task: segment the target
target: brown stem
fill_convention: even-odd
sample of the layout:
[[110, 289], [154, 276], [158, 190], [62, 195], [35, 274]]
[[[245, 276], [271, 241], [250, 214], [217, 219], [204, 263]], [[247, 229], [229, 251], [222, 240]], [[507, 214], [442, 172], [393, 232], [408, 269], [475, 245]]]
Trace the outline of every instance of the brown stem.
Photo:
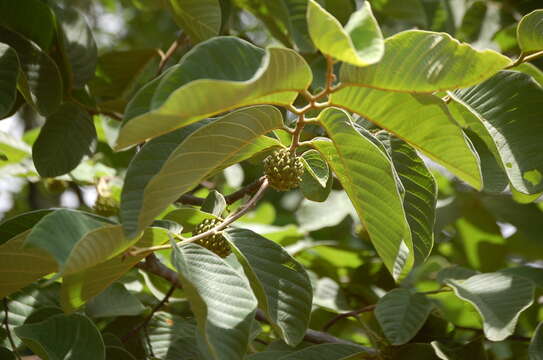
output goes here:
[[170, 46], [166, 52], [161, 58], [157, 71], [157, 76], [161, 74], [165, 67], [168, 61], [175, 53], [178, 48], [183, 44], [188, 41], [188, 36], [183, 32]]
[[[261, 177], [253, 182], [238, 190], [226, 196], [225, 197], [226, 203], [230, 205], [231, 204], [241, 199], [246, 195], [250, 195], [257, 191], [261, 184], [264, 179]], [[183, 194], [177, 201], [177, 202], [189, 205], [201, 206], [205, 199], [189, 194]]]
[[376, 306], [377, 305], [373, 304], [360, 309], [340, 314], [339, 314], [333, 318], [323, 326], [323, 331], [327, 331], [330, 328], [341, 319], [349, 317], [355, 317], [361, 313], [373, 311], [376, 307]]
[[10, 330], [9, 325], [8, 317], [9, 315], [8, 305], [8, 301], [6, 297], [3, 298], [4, 312], [4, 323], [6, 331], [7, 337], [12, 348], [12, 352], [15, 354], [16, 358], [20, 360], [21, 358], [17, 351], [17, 349]]

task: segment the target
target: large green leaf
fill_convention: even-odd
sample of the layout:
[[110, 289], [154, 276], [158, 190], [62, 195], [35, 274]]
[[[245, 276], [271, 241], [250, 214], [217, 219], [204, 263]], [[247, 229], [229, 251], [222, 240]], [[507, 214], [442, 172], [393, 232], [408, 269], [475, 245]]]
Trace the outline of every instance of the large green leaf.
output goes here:
[[40, 114], [46, 116], [51, 114], [56, 111], [60, 104], [62, 99], [62, 80], [59, 69], [53, 60], [34, 43], [19, 34], [0, 26], [0, 42], [10, 45], [16, 51], [20, 61], [22, 71], [19, 77], [19, 89], [27, 101], [35, 107]]
[[241, 263], [259, 302], [259, 307], [263, 309], [271, 324], [289, 346], [295, 346], [302, 341], [307, 328], [311, 311], [312, 297], [312, 290], [309, 278], [303, 267], [280, 246], [273, 242], [247, 229], [229, 229], [224, 235], [232, 245]]
[[74, 8], [66, 7], [64, 9], [56, 8], [57, 19], [59, 26], [61, 47], [63, 55], [65, 56], [69, 71], [71, 83], [70, 85], [75, 88], [80, 88], [84, 87], [86, 83], [94, 77], [95, 70], [97, 63], [97, 47], [91, 30], [82, 14]]
[[[146, 254], [135, 256], [127, 256], [120, 254], [106, 261], [82, 271], [64, 276], [61, 291], [61, 304], [64, 311], [70, 312], [82, 305], [89, 299], [100, 293], [122, 276], [138, 263]], [[149, 247], [163, 244], [168, 241], [168, 230], [161, 228], [151, 227], [146, 230], [138, 241], [134, 246], [141, 247]]]
[[273, 130], [283, 126], [281, 112], [272, 106], [256, 106], [233, 112], [193, 132], [170, 153], [166, 155], [167, 159], [158, 170], [153, 169], [154, 164], [144, 165], [142, 171], [145, 175], [149, 171], [155, 174], [151, 179], [146, 178], [128, 189], [123, 190], [123, 200], [127, 204], [121, 204], [123, 225], [128, 236], [132, 237], [152, 222], [155, 217], [182, 194], [190, 190], [214, 171], [246, 159], [267, 148], [280, 145], [278, 141], [264, 135]]
[[482, 317], [484, 325], [484, 332], [487, 338], [492, 341], [501, 341], [505, 339], [513, 333], [520, 313], [529, 307], [533, 303], [534, 290], [534, 286], [532, 282], [524, 278], [502, 273], [486, 273], [472, 276], [464, 280], [445, 279], [445, 283], [452, 288], [457, 296], [473, 305]]
[[23, 141], [7, 133], [0, 131], [0, 154], [2, 154], [3, 159], [0, 159], [0, 167], [12, 164], [16, 164], [20, 162], [24, 159], [30, 156], [30, 147]]
[[539, 140], [543, 135], [543, 125], [539, 120], [543, 115], [543, 88], [539, 85], [528, 75], [513, 71], [502, 71], [486, 81], [473, 87], [458, 90], [451, 94], [455, 100], [466, 107], [476, 117], [465, 117], [467, 124], [485, 143], [504, 168], [511, 183], [517, 190], [524, 193], [531, 194], [543, 191], [543, 144]]
[[197, 345], [196, 338], [196, 327], [194, 323], [186, 320], [179, 316], [163, 312], [158, 312], [153, 317], [148, 326], [148, 352], [163, 360], [176, 360], [180, 359], [203, 360]]
[[105, 317], [128, 316], [136, 316], [142, 313], [145, 309], [145, 308], [138, 298], [132, 294], [120, 283], [114, 283], [97, 296], [91, 299], [87, 304], [85, 309], [87, 315], [93, 318]]
[[375, 18], [374, 18], [369, 2], [364, 2], [361, 8], [352, 14], [344, 28], [339, 21], [322, 7], [314, 0], [309, 0], [307, 11], [307, 18], [309, 33], [314, 44], [322, 53], [355, 66], [366, 66], [378, 62], [384, 54], [384, 45], [383, 36]]
[[6, 242], [17, 235], [25, 231], [30, 229], [37, 223], [46, 215], [50, 213], [55, 210], [45, 209], [41, 209], [21, 214], [14, 217], [8, 219], [0, 223], [0, 245]]
[[408, 289], [403, 289], [399, 288], [391, 291], [379, 299], [375, 312], [376, 317], [388, 340], [394, 345], [401, 345], [406, 343], [412, 339], [423, 326], [432, 309], [432, 304], [424, 295], [416, 293]]
[[257, 301], [246, 278], [222, 259], [210, 251], [196, 244], [189, 243], [181, 246], [174, 246], [172, 253], [172, 262], [178, 271], [180, 279], [197, 321], [199, 335], [202, 343], [212, 359], [223, 360], [238, 360], [245, 355], [251, 329], [257, 305]]
[[57, 315], [49, 318], [42, 322], [24, 325], [15, 329], [16, 335], [22, 339], [29, 348], [43, 359], [52, 360], [105, 360], [105, 347], [99, 330], [89, 318], [78, 314], [70, 315]]
[[392, 18], [410, 23], [410, 24], [417, 25], [423, 28], [428, 28], [427, 17], [424, 6], [420, 0], [404, 0], [400, 2], [396, 0], [374, 0], [372, 3], [376, 13], [382, 14], [387, 18]]
[[301, 350], [289, 353], [283, 356], [276, 357], [275, 359], [282, 360], [331, 360], [352, 359], [357, 359], [356, 353], [360, 355], [359, 359], [362, 359], [368, 355], [361, 347], [355, 345], [343, 344], [320, 344], [316, 345], [310, 346]]
[[34, 42], [46, 52], [52, 44], [55, 34], [55, 19], [53, 13], [45, 3], [39, 0], [20, 0], [16, 1], [8, 0], [0, 0], [0, 24], [17, 32]]
[[39, 174], [43, 177], [53, 177], [65, 174], [76, 168], [79, 164], [85, 155], [92, 155], [96, 139], [96, 130], [93, 122], [89, 114], [78, 106], [71, 103], [64, 103], [55, 113], [48, 117], [37, 138], [33, 145], [32, 151], [34, 163]]
[[[216, 37], [196, 46], [184, 57], [179, 65], [160, 81], [151, 102], [151, 107], [148, 112], [127, 120], [120, 131], [116, 147], [122, 149], [185, 126], [212, 115], [243, 106], [254, 104], [271, 104], [284, 105], [292, 103], [297, 96], [299, 91], [307, 88], [311, 82], [312, 75], [309, 67], [300, 55], [289, 49], [273, 47], [267, 49], [265, 55], [263, 50], [237, 38], [229, 37]], [[148, 91], [142, 96], [149, 96]], [[134, 100], [138, 105], [142, 102]]]
[[394, 137], [390, 137], [390, 154], [392, 161], [405, 190], [404, 199], [404, 208], [411, 231], [415, 255], [415, 262], [419, 264], [423, 263], [431, 252], [434, 242], [434, 235], [435, 211], [437, 199], [437, 185], [433, 176], [423, 160], [412, 147], [403, 141]]
[[407, 274], [413, 265], [414, 256], [411, 235], [398, 188], [394, 169], [387, 155], [383, 153], [379, 147], [356, 130], [348, 114], [341, 110], [330, 108], [323, 111], [319, 116], [319, 122], [323, 125], [332, 141], [325, 139], [313, 140], [313, 145], [324, 157], [339, 179], [355, 208], [361, 220], [364, 224], [378, 253], [395, 279], [399, 279]]
[[111, 225], [104, 221], [87, 213], [66, 209], [60, 209], [45, 216], [33, 227], [25, 241], [24, 246], [28, 248], [38, 248], [48, 252], [57, 261], [60, 273], [68, 273], [82, 270], [105, 260], [123, 250], [128, 246], [123, 243], [122, 230], [121, 225]]
[[308, 4], [307, 0], [283, 0], [288, 12], [289, 28], [290, 32], [299, 52], [304, 53], [312, 53], [316, 51], [315, 47], [311, 40], [309, 33], [307, 20], [306, 16]]
[[221, 25], [221, 8], [218, 0], [170, 0], [170, 3], [175, 21], [190, 37], [193, 43], [197, 43], [218, 35]]
[[303, 164], [304, 162], [305, 169], [300, 186], [305, 198], [314, 201], [321, 202], [327, 199], [332, 187], [333, 182], [333, 178], [331, 170], [326, 162], [323, 160], [318, 151], [312, 149], [303, 153], [301, 157]]
[[529, 346], [529, 360], [543, 360], [543, 323], [540, 323], [537, 328], [534, 334], [531, 342]]
[[454, 174], [472, 186], [478, 189], [482, 188], [482, 182], [478, 159], [465, 135], [454, 121], [444, 103], [438, 98], [431, 95], [421, 94], [405, 94], [351, 86], [342, 89], [331, 95], [331, 104], [359, 114], [413, 146], [435, 161], [444, 166]]
[[57, 263], [49, 254], [41, 249], [28, 249], [23, 247], [23, 243], [31, 230], [27, 230], [20, 233], [1, 245], [0, 246], [0, 297], [4, 297], [44, 276], [57, 270]]
[[0, 43], [0, 119], [10, 112], [15, 102], [17, 95], [17, 82], [18, 82], [20, 66], [18, 56], [14, 49], [7, 45]]
[[510, 59], [491, 50], [478, 51], [464, 43], [460, 43], [445, 33], [439, 33], [417, 30], [409, 30], [397, 34], [385, 40], [385, 54], [379, 63], [363, 68], [347, 64], [342, 65], [340, 73], [341, 83], [387, 90], [415, 93], [428, 93], [438, 91], [454, 89], [473, 85], [490, 77], [511, 63]]
[[543, 9], [538, 9], [524, 16], [519, 23], [517, 29], [517, 38], [519, 46], [524, 54], [532, 53], [533, 52], [543, 50]]

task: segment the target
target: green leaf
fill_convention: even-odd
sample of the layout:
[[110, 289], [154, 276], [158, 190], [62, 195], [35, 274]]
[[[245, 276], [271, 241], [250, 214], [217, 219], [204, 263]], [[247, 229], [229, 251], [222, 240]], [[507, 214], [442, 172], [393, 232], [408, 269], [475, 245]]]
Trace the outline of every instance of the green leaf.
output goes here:
[[333, 182], [333, 178], [331, 170], [326, 162], [323, 160], [318, 151], [314, 150], [308, 150], [302, 154], [301, 158], [305, 168], [305, 172], [302, 176], [302, 180], [300, 187], [305, 198], [314, 201], [321, 202], [327, 199], [332, 187]]
[[123, 348], [122, 347], [114, 346], [106, 346], [106, 359], [109, 360], [137, 360], [132, 354]]
[[24, 159], [30, 156], [30, 149], [28, 145], [23, 141], [7, 133], [0, 131], [0, 151], [3, 155], [4, 159], [0, 160], [0, 167], [11, 164], [16, 164], [20, 162]]
[[28, 103], [32, 104], [40, 114], [46, 116], [51, 114], [56, 111], [60, 104], [62, 99], [62, 80], [59, 69], [53, 60], [34, 43], [25, 38], [19, 34], [0, 26], [0, 42], [10, 45], [17, 53], [21, 66], [22, 71], [19, 77], [19, 81], [18, 88]]
[[543, 71], [534, 65], [530, 63], [523, 63], [519, 65], [512, 68], [510, 69], [513, 70], [518, 71], [529, 75], [533, 77], [536, 82], [541, 86], [543, 86]]
[[17, 93], [17, 84], [19, 76], [19, 72], [20, 66], [18, 56], [14, 49], [7, 45], [0, 43], [0, 118], [4, 118], [11, 110], [16, 101]]
[[148, 331], [149, 341], [147, 345], [147, 352], [151, 353], [150, 349], [156, 358], [166, 360], [190, 359], [199, 360], [203, 360], [196, 342], [196, 327], [194, 323], [186, 320], [179, 316], [164, 312], [157, 312], [153, 317], [148, 326]]
[[175, 22], [189, 35], [193, 43], [201, 42], [218, 35], [221, 27], [221, 8], [218, 0], [169, 0], [174, 17]]
[[511, 183], [517, 190], [527, 194], [531, 194], [543, 191], [543, 145], [539, 140], [543, 134], [543, 124], [537, 120], [543, 116], [543, 88], [534, 81], [529, 75], [512, 71], [502, 71], [483, 83], [469, 88], [458, 90], [451, 94], [453, 98], [473, 113], [476, 117], [466, 117], [469, 126], [485, 143], [504, 168]]
[[114, 283], [97, 296], [93, 298], [87, 303], [86, 310], [87, 315], [93, 318], [123, 316], [135, 316], [140, 314], [146, 309], [136, 296], [132, 295], [121, 283]]
[[4, 360], [16, 360], [15, 354], [6, 348], [2, 347], [0, 347], [0, 358]]
[[487, 4], [483, 1], [479, 0], [472, 3], [466, 11], [462, 19], [462, 21], [458, 29], [455, 37], [460, 41], [465, 42], [472, 42], [476, 41], [479, 37], [481, 32], [487, 11]]
[[174, 245], [172, 253], [172, 262], [178, 271], [180, 279], [196, 319], [200, 338], [212, 359], [223, 360], [238, 360], [244, 356], [248, 343], [250, 332], [256, 309], [257, 301], [246, 278], [222, 259], [210, 251], [196, 244], [189, 243], [181, 246]]
[[490, 77], [511, 63], [511, 59], [491, 50], [479, 51], [464, 43], [460, 43], [445, 33], [439, 33], [417, 30], [409, 30], [397, 34], [385, 40], [385, 53], [380, 62], [371, 66], [362, 68], [347, 64], [342, 65], [340, 73], [340, 81], [344, 84], [348, 84], [386, 90], [415, 93], [426, 93], [454, 89], [473, 85]]
[[337, 313], [341, 313], [349, 311], [350, 309], [348, 301], [340, 285], [332, 279], [325, 277], [318, 279], [315, 285], [313, 304]]
[[487, 353], [484, 346], [483, 342], [479, 340], [474, 340], [464, 345], [452, 346], [447, 346], [436, 341], [432, 341], [431, 345], [439, 359], [446, 360], [459, 360], [468, 359], [487, 360]]
[[487, 273], [472, 276], [464, 280], [447, 279], [444, 283], [453, 288], [457, 296], [473, 305], [477, 310], [481, 316], [484, 324], [484, 332], [486, 337], [492, 341], [501, 341], [505, 339], [513, 333], [520, 313], [529, 307], [533, 303], [534, 290], [534, 286], [531, 281], [523, 278], [501, 273]]
[[482, 182], [478, 159], [465, 135], [454, 121], [444, 103], [438, 98], [431, 95], [421, 94], [405, 94], [351, 86], [342, 89], [331, 95], [331, 104], [359, 114], [384, 129], [407, 142], [435, 161], [444, 166], [454, 174], [475, 188], [480, 189]]
[[410, 341], [418, 332], [424, 324], [433, 307], [430, 301], [423, 294], [415, 293], [408, 289], [397, 288], [391, 291], [379, 299], [375, 312], [376, 317], [386, 336], [392, 345], [401, 345]]
[[3, 297], [30, 284], [41, 277], [57, 270], [57, 263], [48, 253], [40, 249], [28, 249], [23, 247], [23, 243], [31, 230], [26, 230], [13, 237], [8, 241], [0, 245], [0, 297]]
[[382, 14], [386, 17], [391, 17], [395, 19], [407, 22], [414, 25], [417, 25], [423, 28], [428, 28], [427, 17], [424, 7], [420, 0], [406, 0], [399, 2], [395, 0], [375, 0], [371, 1], [376, 13]]
[[292, 38], [293, 38], [299, 52], [304, 53], [314, 53], [316, 49], [310, 38], [306, 16], [308, 3], [307, 0], [283, 0], [288, 12], [289, 28]]
[[339, 360], [348, 358], [352, 355], [359, 354], [362, 356], [367, 354], [360, 346], [345, 344], [320, 344], [307, 347], [307, 348], [287, 354], [275, 359], [282, 360]]
[[167, 154], [161, 153], [152, 156], [161, 158], [162, 166], [156, 169], [158, 164], [140, 164], [135, 159], [130, 167], [141, 166], [144, 174], [154, 174], [153, 178], [146, 177], [133, 184], [126, 183], [122, 193], [121, 214], [126, 234], [130, 237], [134, 236], [152, 222], [154, 218], [181, 195], [190, 190], [215, 171], [246, 159], [261, 151], [271, 147], [280, 145], [278, 141], [264, 135], [275, 129], [283, 127], [281, 112], [272, 106], [255, 106], [233, 112], [193, 132], [172, 151], [170, 146], [167, 150], [172, 152]]
[[322, 7], [314, 0], [309, 0], [307, 12], [307, 18], [309, 33], [314, 44], [322, 53], [355, 66], [366, 66], [378, 62], [382, 57], [385, 51], [383, 37], [381, 31], [373, 15], [369, 2], [364, 2], [361, 8], [352, 14], [347, 24], [343, 27], [339, 21]]
[[65, 174], [76, 168], [79, 164], [85, 155], [90, 155], [93, 153], [96, 139], [96, 130], [93, 122], [89, 114], [76, 105], [69, 103], [64, 103], [55, 113], [48, 117], [45, 124], [42, 128], [39, 135], [34, 144], [32, 150], [34, 163], [39, 174], [43, 177], [53, 177]]
[[537, 51], [543, 50], [543, 9], [538, 9], [524, 16], [519, 23], [517, 29], [517, 38], [519, 46], [524, 54], [528, 54]]
[[3, 221], [0, 225], [0, 245], [6, 242], [17, 235], [25, 231], [30, 229], [42, 219], [46, 215], [50, 213], [55, 210], [46, 209], [42, 209], [21, 214]]
[[59, 273], [66, 274], [83, 270], [108, 259], [120, 253], [134, 242], [126, 240], [122, 235], [122, 227], [118, 225], [112, 225], [93, 215], [67, 209], [60, 209], [43, 217], [33, 228], [25, 241], [24, 246], [30, 248], [39, 248], [51, 254], [59, 264]]
[[192, 207], [181, 207], [183, 208], [176, 209], [168, 213], [164, 218], [164, 220], [170, 220], [175, 222], [179, 224], [183, 227], [183, 232], [192, 232], [196, 226], [204, 220], [208, 218], [212, 218], [216, 217], [211, 214]]
[[522, 277], [530, 280], [534, 282], [537, 287], [543, 288], [543, 269], [526, 265], [522, 265], [524, 266], [519, 266], [511, 267], [500, 270], [500, 272], [513, 275], [518, 277]]
[[311, 311], [312, 295], [312, 290], [309, 278], [303, 267], [280, 246], [273, 242], [249, 230], [243, 229], [229, 229], [225, 234], [225, 238], [231, 243], [259, 302], [259, 307], [263, 309], [272, 326], [286, 343], [291, 346], [297, 346], [302, 340], [307, 329]]
[[43, 359], [52, 360], [105, 360], [105, 347], [100, 332], [91, 320], [84, 316], [77, 314], [70, 315], [60, 315], [54, 316], [42, 322], [31, 324], [21, 326], [15, 329], [16, 335], [22, 339], [29, 348]]
[[209, 193], [201, 207], [202, 211], [212, 214], [216, 217], [221, 217], [227, 206], [226, 200], [223, 195], [215, 190], [214, 190]]
[[[162, 78], [155, 92], [148, 112], [130, 119], [126, 119], [119, 133], [116, 148], [122, 149], [155, 137], [213, 115], [229, 110], [253, 104], [266, 104], [287, 105], [292, 103], [300, 91], [308, 87], [312, 79], [310, 68], [300, 55], [289, 49], [273, 47], [268, 48], [265, 54], [263, 50], [237, 38], [231, 37], [216, 37], [196, 46], [184, 56], [179, 65]], [[137, 96], [149, 96], [149, 89], [143, 95], [137, 94], [134, 102], [141, 106], [142, 101]], [[132, 112], [129, 106], [126, 112]]]
[[420, 264], [424, 262], [432, 250], [434, 242], [434, 235], [435, 211], [437, 199], [437, 185], [433, 176], [423, 160], [412, 147], [403, 141], [394, 137], [390, 137], [390, 154], [392, 162], [405, 189], [403, 202], [406, 215], [411, 231], [415, 254], [415, 263]]
[[411, 235], [396, 181], [396, 176], [392, 165], [389, 159], [374, 142], [370, 141], [356, 130], [348, 114], [332, 107], [321, 112], [318, 119], [329, 135], [331, 140], [321, 139], [313, 141], [313, 145], [324, 157], [337, 176], [355, 208], [361, 220], [367, 229], [373, 244], [389, 270], [395, 279], [399, 279], [406, 275], [412, 267], [414, 256]]
[[44, 50], [47, 51], [52, 44], [55, 34], [55, 21], [53, 13], [44, 2], [37, 0], [19, 0], [15, 2], [10, 0], [0, 0], [0, 15], [1, 13], [0, 24], [17, 32], [35, 43]]
[[[61, 291], [61, 305], [65, 312], [71, 312], [83, 304], [89, 299], [97, 295], [106, 289], [111, 284], [120, 278], [142, 259], [148, 254], [133, 256], [127, 256], [120, 254], [106, 261], [82, 271], [64, 276]], [[162, 228], [150, 227], [144, 232], [142, 236], [134, 246], [142, 248], [161, 245], [168, 241], [168, 231]]]
[[537, 328], [534, 334], [531, 342], [529, 346], [529, 360], [542, 360], [543, 358], [543, 323], [540, 323]]
[[95, 70], [97, 63], [97, 47], [91, 30], [82, 14], [74, 8], [68, 7], [62, 8], [55, 8], [60, 34], [60, 44], [62, 49], [62, 53], [66, 59], [72, 87], [77, 88], [83, 88], [87, 82], [94, 77]]

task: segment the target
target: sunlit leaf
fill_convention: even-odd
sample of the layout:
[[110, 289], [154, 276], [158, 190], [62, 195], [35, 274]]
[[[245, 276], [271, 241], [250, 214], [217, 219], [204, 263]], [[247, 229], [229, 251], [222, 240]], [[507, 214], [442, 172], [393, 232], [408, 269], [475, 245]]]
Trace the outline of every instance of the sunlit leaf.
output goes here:
[[304, 164], [305, 169], [300, 186], [305, 198], [309, 199], [309, 200], [321, 202], [326, 200], [331, 190], [333, 182], [333, 177], [330, 169], [327, 163], [323, 160], [318, 151], [314, 150], [308, 150], [302, 154], [301, 158]]
[[526, 54], [538, 51], [543, 50], [543, 10], [539, 9], [533, 11], [522, 18], [517, 27], [517, 39], [522, 52]]
[[[162, 148], [158, 154], [147, 154], [154, 158], [158, 157], [162, 160], [156, 163], [150, 162], [141, 164], [145, 159], [140, 160], [136, 159], [130, 166], [142, 166], [141, 172], [145, 177], [129, 186], [127, 181], [123, 190], [121, 209], [121, 215], [126, 234], [130, 237], [134, 236], [153, 221], [156, 216], [181, 195], [191, 189], [213, 172], [250, 157], [267, 148], [279, 145], [278, 141], [264, 135], [274, 129], [281, 128], [283, 124], [281, 114], [276, 108], [269, 106], [256, 106], [233, 112], [193, 132], [172, 151], [172, 147], [168, 147], [166, 155]], [[148, 178], [148, 173], [155, 174]]]
[[303, 267], [280, 246], [273, 242], [249, 230], [241, 229], [229, 229], [224, 236], [231, 242], [249, 280], [259, 303], [259, 307], [264, 311], [271, 323], [288, 345], [295, 346], [303, 339], [307, 328], [311, 309], [312, 291], [310, 281]]
[[371, 141], [357, 131], [347, 113], [337, 109], [329, 108], [320, 113], [319, 120], [326, 130], [332, 141], [325, 139], [314, 140], [313, 145], [323, 156], [339, 179], [355, 208], [362, 222], [367, 229], [373, 244], [389, 270], [397, 280], [402, 277], [411, 269], [414, 260], [413, 245], [410, 231], [397, 185], [393, 167], [388, 157]]
[[385, 40], [385, 54], [379, 63], [364, 68], [346, 64], [341, 66], [340, 79], [342, 83], [379, 89], [415, 93], [428, 93], [438, 91], [454, 89], [473, 85], [490, 77], [511, 63], [510, 59], [496, 52], [489, 50], [479, 51], [464, 43], [460, 43], [445, 33], [439, 33], [417, 30], [409, 30], [397, 34]]
[[339, 21], [329, 13], [314, 0], [308, 0], [307, 18], [309, 33], [314, 44], [322, 53], [335, 58], [346, 63], [352, 64], [356, 66], [366, 66], [378, 62], [384, 54], [384, 43], [382, 34], [371, 10], [371, 6], [369, 2], [364, 2], [361, 8], [352, 14], [344, 28]]
[[13, 136], [6, 132], [0, 131], [0, 153], [2, 153], [4, 158], [0, 160], [0, 167], [11, 164], [16, 164], [20, 162], [24, 159], [30, 156], [31, 150], [27, 144], [21, 140]]
[[172, 254], [172, 262], [178, 271], [180, 279], [198, 324], [198, 332], [201, 342], [213, 360], [237, 360], [244, 356], [249, 339], [250, 331], [257, 305], [257, 301], [246, 278], [222, 259], [208, 250], [198, 245], [190, 243], [182, 246], [174, 246]]
[[[307, 88], [311, 82], [312, 75], [309, 67], [301, 56], [290, 49], [271, 47], [265, 51], [235, 37], [216, 37], [196, 46], [183, 57], [179, 65], [162, 78], [155, 91], [148, 112], [132, 118], [126, 118], [123, 126], [120, 131], [116, 147], [122, 149], [188, 125], [204, 118], [229, 110], [253, 104], [269, 104], [286, 105], [292, 103], [297, 96], [299, 91]], [[141, 96], [149, 97], [149, 92], [143, 89], [143, 94], [137, 94], [133, 101], [141, 106], [142, 101], [137, 98]], [[132, 112], [129, 105], [127, 112]]]

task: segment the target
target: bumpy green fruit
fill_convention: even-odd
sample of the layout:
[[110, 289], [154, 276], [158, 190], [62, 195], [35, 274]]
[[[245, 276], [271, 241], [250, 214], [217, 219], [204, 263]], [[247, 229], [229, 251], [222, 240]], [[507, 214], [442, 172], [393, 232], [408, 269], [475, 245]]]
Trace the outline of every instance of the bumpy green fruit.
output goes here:
[[275, 189], [281, 191], [287, 191], [296, 188], [301, 181], [301, 178], [304, 172], [304, 166], [300, 159], [288, 149], [281, 149], [275, 151], [264, 159], [264, 172], [267, 176], [270, 185]]
[[[213, 252], [219, 256], [224, 258], [230, 254], [231, 250], [230, 246], [228, 242], [223, 235], [219, 234], [215, 234], [196, 241], [196, 243], [204, 247]], [[212, 229], [222, 221], [214, 218], [207, 218], [195, 227], [195, 229], [192, 236], [200, 234]]]
[[99, 194], [94, 205], [94, 212], [99, 215], [107, 217], [117, 215], [119, 211], [119, 205], [117, 201], [112, 197], [108, 197], [100, 195]]
[[69, 183], [66, 181], [53, 178], [46, 178], [44, 182], [45, 187], [47, 191], [53, 194], [58, 194], [63, 192], [69, 187]]

